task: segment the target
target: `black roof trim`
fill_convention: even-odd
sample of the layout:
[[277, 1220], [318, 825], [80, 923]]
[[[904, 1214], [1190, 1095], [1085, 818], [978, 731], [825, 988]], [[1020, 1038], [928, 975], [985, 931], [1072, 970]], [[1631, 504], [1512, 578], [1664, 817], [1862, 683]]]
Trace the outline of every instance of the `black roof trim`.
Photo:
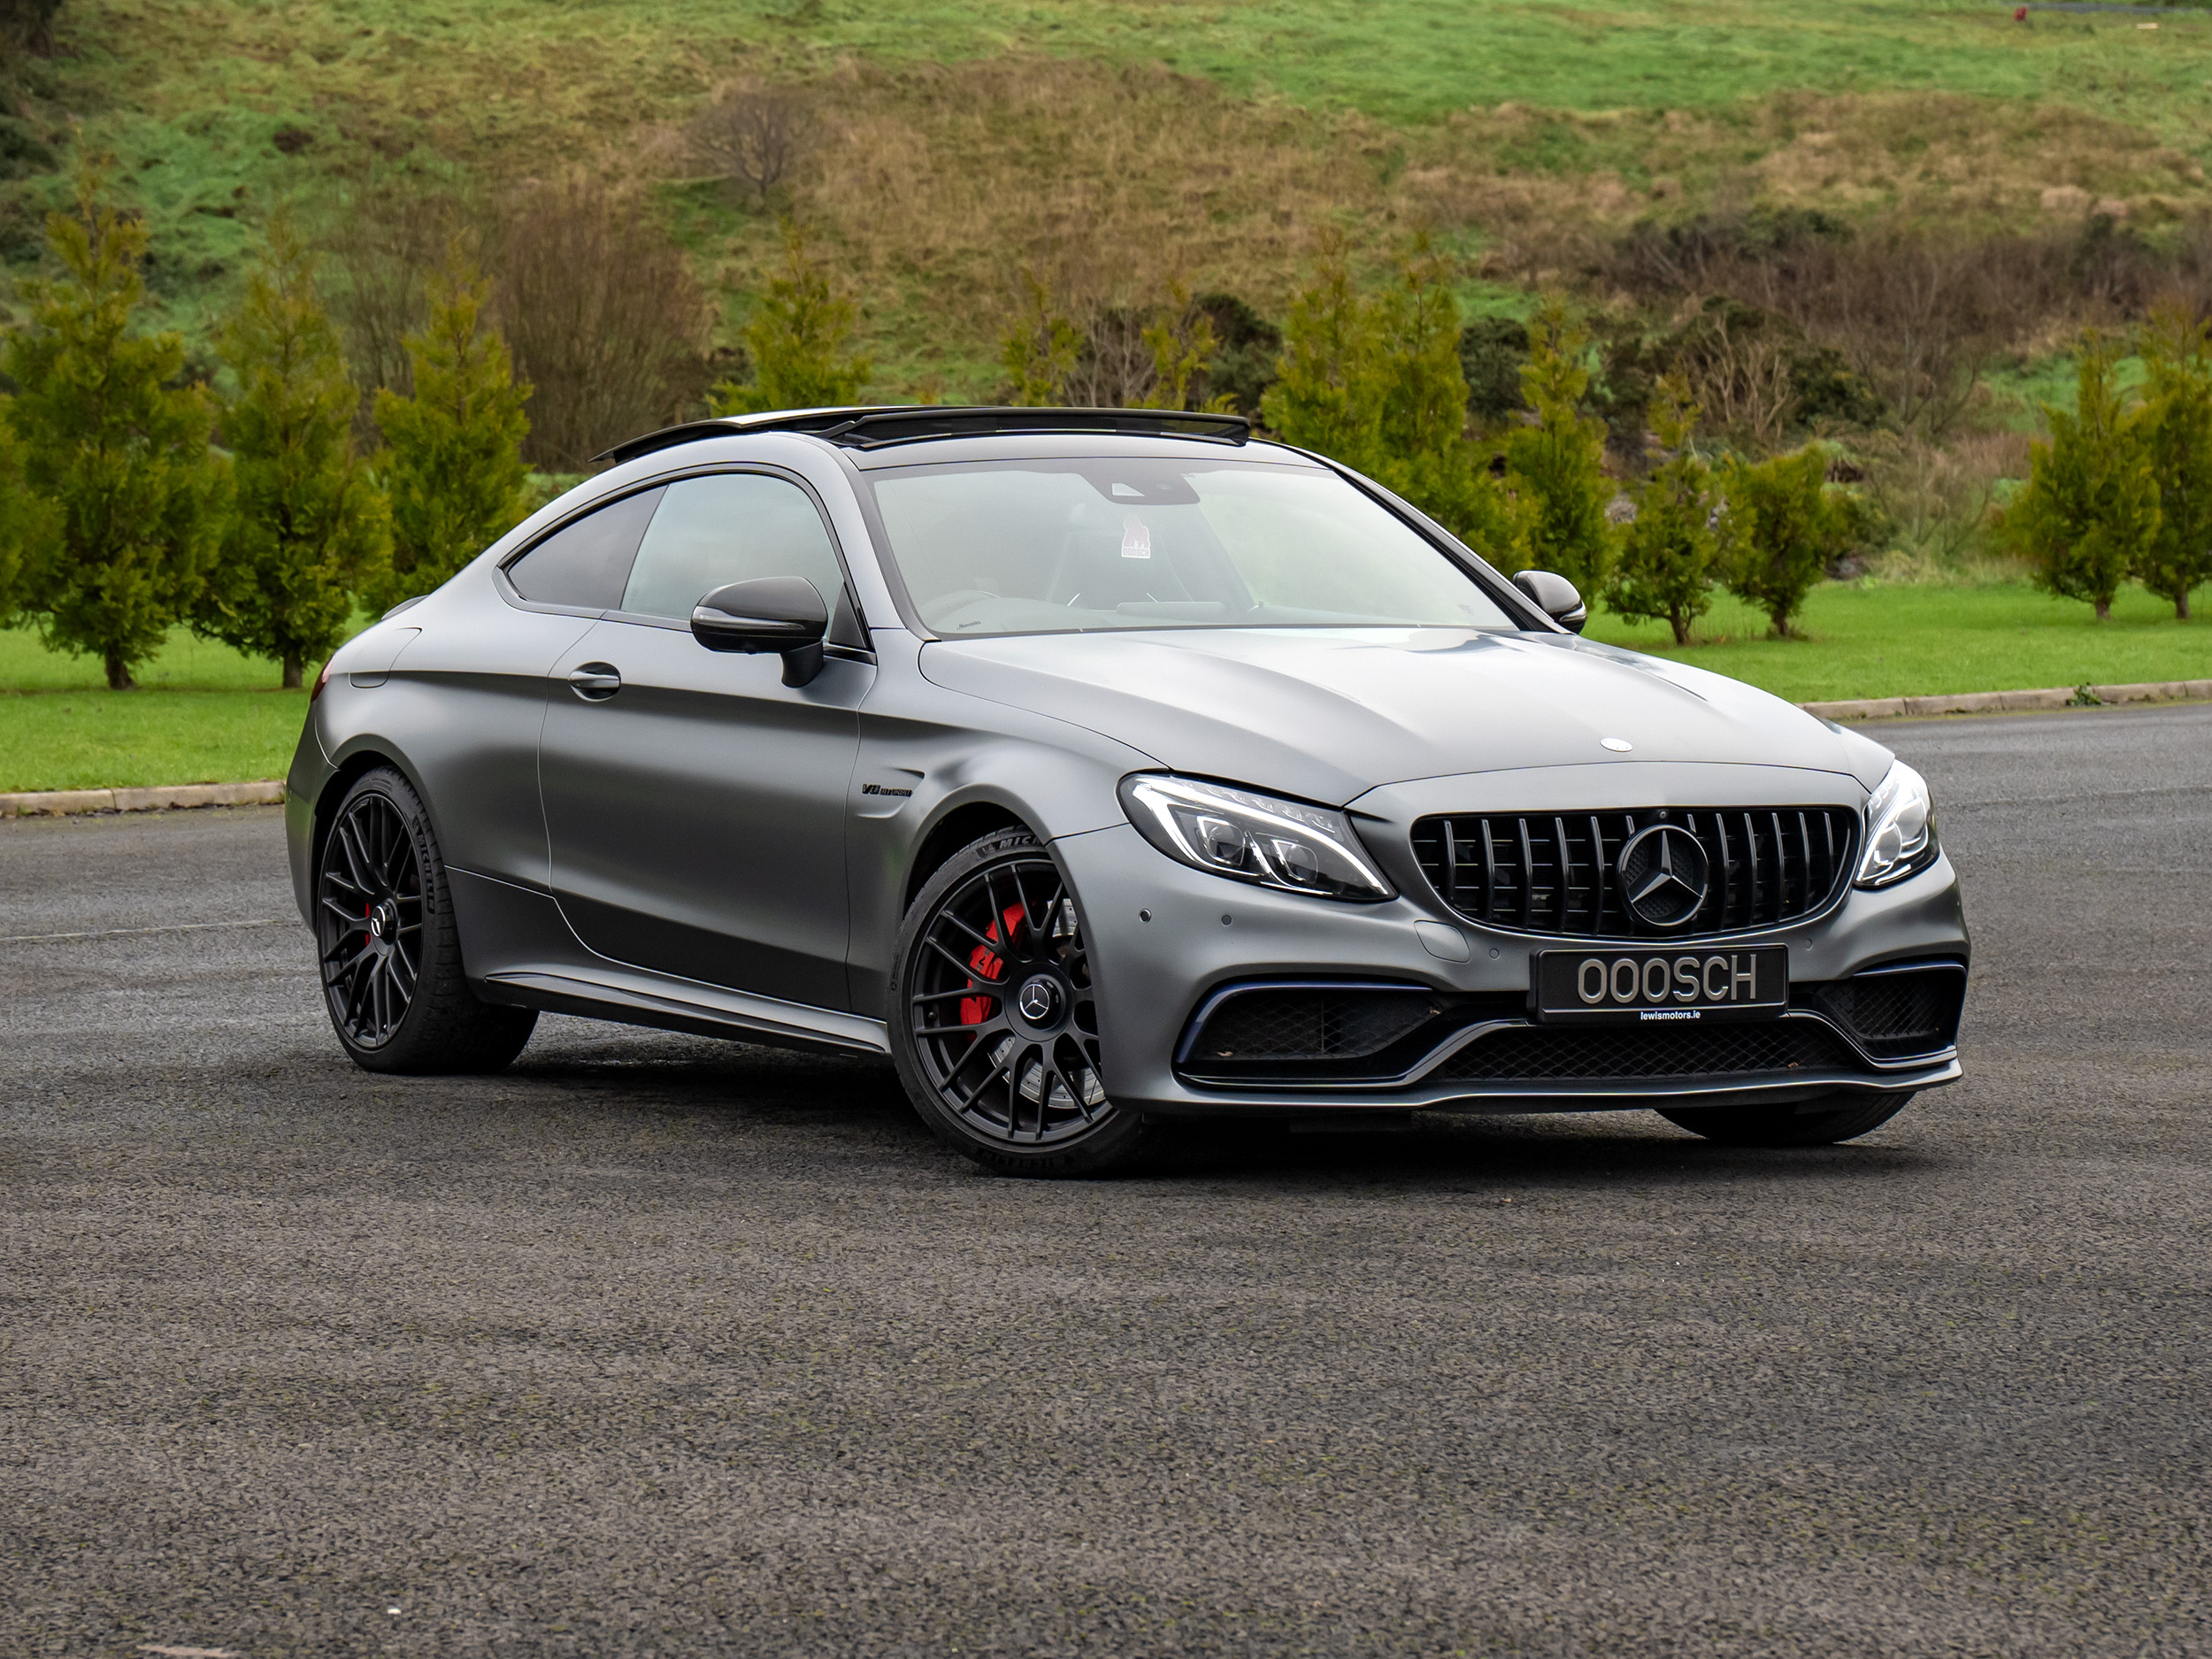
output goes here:
[[595, 464], [614, 465], [693, 441], [767, 431], [806, 433], [860, 449], [941, 438], [1025, 434], [1120, 434], [1175, 437], [1241, 446], [1250, 437], [1251, 423], [1241, 415], [1163, 410], [913, 405], [814, 410], [719, 418], [681, 424], [630, 440], [594, 457]]

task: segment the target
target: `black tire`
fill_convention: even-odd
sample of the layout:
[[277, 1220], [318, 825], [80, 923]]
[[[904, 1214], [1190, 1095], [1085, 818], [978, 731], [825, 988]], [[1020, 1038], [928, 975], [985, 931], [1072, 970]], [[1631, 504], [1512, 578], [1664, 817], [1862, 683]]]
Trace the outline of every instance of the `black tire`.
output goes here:
[[484, 1003], [467, 985], [446, 871], [420, 799], [401, 772], [380, 767], [357, 779], [341, 801], [323, 837], [315, 879], [315, 930], [326, 1007], [341, 1043], [357, 1064], [373, 1071], [419, 1074], [490, 1072], [507, 1066], [525, 1047], [536, 1021], [536, 1010]]
[[1892, 1119], [1915, 1097], [1912, 1094], [1875, 1094], [1845, 1093], [1816, 1098], [1796, 1105], [1705, 1108], [1678, 1110], [1660, 1109], [1660, 1115], [1684, 1129], [1721, 1144], [1742, 1147], [1779, 1148], [1829, 1145], [1856, 1139]]
[[[1159, 1128], [1115, 1104], [1108, 1092], [1079, 902], [1050, 854], [1027, 831], [1001, 831], [972, 843], [933, 873], [910, 906], [899, 931], [890, 995], [892, 1051], [900, 1079], [921, 1118], [943, 1141], [997, 1174], [1030, 1177], [1087, 1177], [1125, 1171], [1148, 1158], [1161, 1142]], [[1037, 1006], [1057, 1000], [1049, 1015], [1032, 1020], [1020, 1011], [1019, 995], [1034, 981], [1045, 987]]]

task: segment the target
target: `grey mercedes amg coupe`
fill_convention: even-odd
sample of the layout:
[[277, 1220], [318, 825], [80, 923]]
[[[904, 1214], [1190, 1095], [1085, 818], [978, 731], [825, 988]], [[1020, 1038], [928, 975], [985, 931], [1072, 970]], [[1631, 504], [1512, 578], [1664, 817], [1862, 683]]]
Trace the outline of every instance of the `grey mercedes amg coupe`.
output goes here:
[[637, 439], [430, 595], [403, 604], [342, 649], [323, 672], [288, 781], [289, 856], [338, 1039], [361, 1066], [394, 1072], [488, 1071], [515, 1058], [543, 1010], [751, 1041], [891, 1056], [916, 1109], [941, 1136], [994, 1171], [1072, 1176], [1125, 1165], [1185, 1118], [1402, 1122], [1409, 1111], [1650, 1109], [1710, 1139], [1764, 1146], [1831, 1143], [1870, 1131], [1923, 1089], [1955, 1080], [1969, 937], [1924, 780], [1873, 741], [1731, 680], [1586, 641], [1572, 585], [1542, 572], [1505, 580], [1404, 501], [1323, 457], [1254, 440], [1238, 418], [1120, 411], [875, 408], [703, 421]]

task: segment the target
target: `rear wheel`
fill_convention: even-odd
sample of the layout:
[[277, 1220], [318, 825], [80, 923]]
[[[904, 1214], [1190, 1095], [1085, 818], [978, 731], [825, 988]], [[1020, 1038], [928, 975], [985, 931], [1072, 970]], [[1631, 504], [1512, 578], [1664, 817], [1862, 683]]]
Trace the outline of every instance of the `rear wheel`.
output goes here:
[[326, 1009], [342, 1043], [354, 1062], [370, 1071], [416, 1073], [485, 1072], [503, 1068], [522, 1050], [535, 1024], [535, 1010], [482, 1003], [467, 987], [446, 873], [423, 804], [402, 773], [380, 767], [358, 779], [342, 800], [323, 842], [317, 875], [315, 926]]
[[1661, 1109], [1660, 1115], [1678, 1126], [1721, 1144], [1747, 1147], [1795, 1147], [1834, 1144], [1866, 1134], [1897, 1115], [1914, 1097], [1913, 1094], [1876, 1094], [1846, 1093], [1816, 1098], [1793, 1108], [1788, 1106], [1702, 1108], [1677, 1110]]
[[1153, 1148], [1157, 1133], [1134, 1115], [1118, 1109], [1108, 1092], [1094, 987], [1079, 905], [1054, 860], [1028, 832], [1008, 830], [972, 843], [934, 873], [918, 896], [901, 929], [891, 1000], [894, 1058], [910, 1099], [938, 1136], [988, 1169], [1004, 1174], [1067, 1176], [1102, 1174], [1127, 1167]]

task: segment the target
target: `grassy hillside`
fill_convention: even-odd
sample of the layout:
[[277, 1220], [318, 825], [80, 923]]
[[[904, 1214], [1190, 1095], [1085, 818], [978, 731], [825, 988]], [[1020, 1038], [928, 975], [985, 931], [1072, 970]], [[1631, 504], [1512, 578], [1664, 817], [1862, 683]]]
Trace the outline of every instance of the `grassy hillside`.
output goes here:
[[[330, 208], [342, 194], [395, 181], [498, 188], [578, 168], [653, 185], [714, 285], [741, 293], [772, 246], [772, 219], [688, 174], [680, 128], [718, 84], [749, 77], [804, 88], [821, 115], [816, 144], [780, 208], [815, 222], [863, 288], [883, 392], [981, 389], [1011, 265], [1027, 260], [1110, 293], [1150, 296], [1172, 274], [1279, 304], [1317, 226], [1348, 222], [1379, 245], [1420, 225], [1471, 254], [1575, 225], [1608, 228], [1742, 199], [2032, 224], [2103, 206], [2152, 227], [2208, 205], [2203, 88], [2212, 75], [2212, 26], [2186, 11], [2140, 30], [2137, 17], [2036, 14], [2026, 26], [1981, 0], [1668, 0], [1667, 4], [1284, 0], [1266, 4], [1071, 0], [917, 0], [895, 7], [854, 0], [300, 0], [294, 4], [71, 0], [61, 15], [61, 55], [32, 73], [27, 133], [58, 155], [73, 139], [115, 150], [154, 224], [156, 293], [169, 319], [201, 341], [231, 296], [254, 220], [278, 194]], [[60, 180], [29, 152], [0, 196], [0, 256], [35, 259], [37, 219]]]

